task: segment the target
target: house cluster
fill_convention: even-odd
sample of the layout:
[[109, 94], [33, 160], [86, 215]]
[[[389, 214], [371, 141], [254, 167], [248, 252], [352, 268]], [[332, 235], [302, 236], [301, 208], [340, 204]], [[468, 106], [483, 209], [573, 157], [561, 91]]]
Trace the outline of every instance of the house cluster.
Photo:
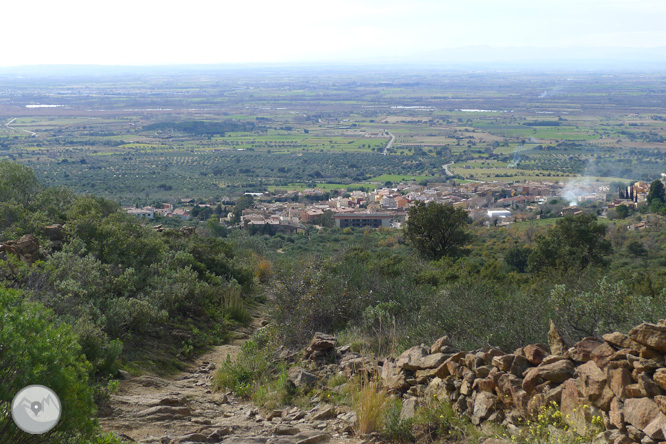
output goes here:
[[[499, 182], [437, 183], [424, 186], [410, 184], [399, 184], [393, 187], [379, 188], [369, 192], [339, 190], [332, 192], [317, 188], [307, 189], [300, 191], [277, 191], [270, 193], [252, 193], [255, 205], [242, 211], [240, 222], [241, 227], [254, 231], [291, 233], [305, 230], [307, 225], [333, 225], [341, 228], [352, 227], [401, 227], [407, 218], [409, 208], [417, 202], [449, 204], [467, 210], [474, 221], [501, 226], [508, 225], [517, 221], [540, 217], [542, 206], [556, 198], [564, 197], [568, 204], [559, 212], [559, 216], [582, 214], [584, 210], [581, 204], [592, 202], [603, 211], [623, 205], [636, 209], [644, 202], [650, 185], [645, 182], [637, 182], [624, 190], [611, 190], [605, 185], [581, 183], [576, 185], [545, 181], [529, 181], [508, 184]], [[164, 217], [178, 217], [185, 220], [189, 219], [195, 204], [194, 199], [181, 199], [178, 208], [166, 203], [162, 207], [126, 208], [127, 212], [136, 216], [152, 219], [157, 215]], [[229, 212], [220, 222], [236, 222], [237, 215]], [[210, 205], [198, 204], [199, 208]]]

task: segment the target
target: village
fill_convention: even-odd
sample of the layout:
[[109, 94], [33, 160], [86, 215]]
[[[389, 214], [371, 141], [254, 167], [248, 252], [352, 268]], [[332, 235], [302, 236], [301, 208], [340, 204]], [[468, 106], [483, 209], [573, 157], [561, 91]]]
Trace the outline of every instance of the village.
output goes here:
[[186, 220], [194, 219], [202, 209], [208, 208], [208, 214], [215, 214], [210, 210], [216, 207], [221, 224], [240, 227], [254, 233], [271, 234], [282, 233], [289, 234], [305, 230], [308, 225], [344, 228], [400, 228], [408, 218], [409, 208], [417, 202], [450, 204], [467, 210], [472, 221], [480, 225], [503, 227], [517, 222], [593, 212], [600, 217], [616, 218], [615, 208], [623, 205], [630, 210], [637, 210], [645, 204], [650, 184], [640, 180], [624, 189], [613, 189], [605, 182], [582, 181], [574, 182], [530, 181], [514, 183], [497, 182], [433, 183], [427, 185], [403, 184], [366, 191], [341, 189], [329, 191], [320, 188], [260, 193], [247, 193], [253, 203], [238, 214], [227, 210], [232, 207], [200, 202], [192, 198], [181, 198], [176, 205], [167, 202], [160, 207], [125, 208], [127, 213], [146, 219], [175, 218]]

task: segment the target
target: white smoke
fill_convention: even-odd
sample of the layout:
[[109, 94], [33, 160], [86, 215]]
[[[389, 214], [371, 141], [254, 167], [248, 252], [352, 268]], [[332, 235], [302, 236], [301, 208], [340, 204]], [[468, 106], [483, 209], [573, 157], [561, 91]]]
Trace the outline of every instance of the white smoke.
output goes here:
[[591, 176], [596, 176], [596, 167], [592, 161], [588, 160], [584, 171], [582, 177], [577, 177], [567, 182], [562, 190], [561, 195], [568, 203], [571, 206], [578, 205], [580, 196], [588, 195], [597, 191], [597, 189], [592, 185]]

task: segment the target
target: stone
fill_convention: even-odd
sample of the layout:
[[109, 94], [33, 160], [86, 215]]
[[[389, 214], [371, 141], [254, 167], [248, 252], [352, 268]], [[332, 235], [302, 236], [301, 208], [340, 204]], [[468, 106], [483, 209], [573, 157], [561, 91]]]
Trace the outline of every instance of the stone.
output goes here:
[[625, 421], [642, 431], [661, 413], [654, 401], [648, 398], [631, 398], [624, 401], [624, 411]]
[[597, 365], [594, 361], [589, 361], [575, 369], [576, 373], [581, 381], [582, 393], [589, 401], [593, 401], [600, 397], [606, 385], [607, 377]]
[[656, 370], [654, 374], [653, 379], [656, 383], [660, 387], [665, 390], [666, 390], [666, 370], [665, 368], [661, 368]]
[[613, 333], [606, 334], [602, 336], [602, 337], [605, 342], [613, 346], [620, 348], [639, 350], [639, 344], [634, 341], [624, 334], [619, 332], [615, 332]]
[[409, 384], [407, 384], [405, 375], [401, 372], [399, 370], [393, 361], [389, 359], [385, 359], [382, 367], [381, 376], [383, 380], [384, 387], [390, 391], [395, 392], [405, 390], [409, 388]]
[[577, 380], [573, 379], [569, 379], [562, 384], [563, 388], [561, 396], [560, 409], [563, 415], [572, 415], [574, 409], [576, 409], [583, 404], [580, 393], [578, 387]]
[[10, 240], [0, 244], [0, 259], [5, 258], [7, 253], [10, 253], [14, 255], [20, 260], [28, 264], [31, 264], [41, 258], [40, 247], [38, 239], [33, 235], [29, 234], [20, 237], [18, 240], [14, 241]]
[[655, 396], [662, 395], [662, 391], [657, 383], [645, 373], [639, 373], [636, 377], [637, 382], [647, 397], [654, 398]]
[[543, 380], [555, 383], [561, 383], [573, 376], [574, 372], [574, 364], [569, 360], [561, 360], [550, 364], [540, 365], [539, 367], [531, 368], [527, 373], [524, 379], [522, 387], [529, 393]]
[[638, 343], [656, 350], [660, 352], [666, 352], [666, 326], [657, 324], [644, 323], [632, 329], [629, 333], [629, 338]]
[[335, 336], [319, 332], [316, 332], [310, 344], [309, 349], [313, 351], [326, 351], [330, 350], [334, 348], [337, 342]]
[[49, 240], [53, 242], [62, 241], [64, 240], [65, 236], [64, 237], [63, 226], [60, 224], [52, 224], [54, 225], [44, 226], [44, 233]]
[[306, 387], [314, 385], [317, 381], [317, 377], [314, 375], [299, 367], [291, 367], [288, 372], [288, 377], [291, 382], [297, 387]]
[[511, 373], [518, 377], [522, 377], [525, 371], [530, 368], [531, 364], [524, 356], [519, 355], [515, 355], [509, 371]]
[[440, 353], [436, 353], [425, 356], [414, 365], [420, 369], [433, 369], [438, 367], [448, 358], [444, 354]]
[[405, 351], [398, 357], [396, 361], [396, 365], [399, 369], [404, 370], [418, 370], [422, 368], [418, 366], [419, 362], [428, 355], [429, 350], [423, 346], [415, 346]]
[[598, 408], [604, 412], [608, 412], [610, 408], [610, 404], [613, 399], [615, 399], [615, 395], [613, 391], [606, 385], [603, 390], [601, 395], [597, 399], [592, 402], [592, 406], [593, 405]]
[[549, 353], [544, 345], [540, 344], [532, 344], [534, 345], [529, 345], [523, 348], [525, 356], [532, 365], [538, 365], [542, 363], [545, 358], [549, 355]]
[[442, 347], [448, 346], [452, 346], [452, 344], [449, 337], [445, 335], [436, 340], [433, 344], [430, 349], [430, 353], [433, 354], [442, 352], [441, 351]]
[[479, 392], [476, 397], [474, 403], [473, 412], [471, 418], [472, 424], [479, 425], [482, 421], [486, 419], [494, 412], [497, 400], [497, 396], [487, 392]]
[[297, 444], [313, 444], [317, 443], [322, 442], [329, 439], [330, 435], [323, 433], [325, 434], [317, 434], [300, 440], [295, 443]]
[[336, 411], [334, 407], [329, 405], [325, 405], [320, 408], [312, 414], [312, 420], [320, 421], [333, 418], [337, 416]]
[[666, 436], [665, 434], [666, 430], [666, 416], [660, 410], [655, 417], [642, 431], [653, 440], [663, 441]]
[[273, 430], [273, 434], [281, 436], [288, 435], [295, 435], [299, 433], [300, 433], [300, 429], [292, 426], [284, 425], [277, 425]]
[[400, 420], [408, 420], [413, 418], [416, 414], [418, 403], [418, 398], [408, 398], [403, 401], [402, 407], [400, 415]]
[[510, 370], [513, 361], [515, 356], [512, 354], [508, 354], [500, 356], [496, 356], [492, 358], [492, 365], [500, 370], [505, 372]]
[[666, 414], [666, 396], [662, 395], [654, 396], [654, 400], [657, 405], [659, 409], [662, 413]]
[[140, 411], [134, 415], [138, 417], [142, 417], [159, 415], [161, 419], [175, 418], [181, 416], [189, 416], [191, 413], [190, 409], [186, 407], [162, 406], [156, 406]]
[[615, 444], [636, 444], [636, 442], [632, 440], [632, 439], [625, 435], [621, 435], [612, 443]]
[[633, 367], [626, 361], [611, 361], [606, 368], [607, 374], [607, 382], [609, 387], [619, 399], [623, 399], [626, 397], [625, 392], [625, 387], [633, 383], [630, 370]]
[[549, 320], [550, 328], [548, 335], [548, 341], [551, 354], [561, 356], [565, 355], [566, 351], [569, 347], [570, 342], [564, 335], [561, 331], [554, 323], [552, 320]]
[[620, 430], [625, 430], [624, 411], [624, 405], [623, 401], [619, 400], [618, 398], [614, 398], [610, 404], [609, 416], [610, 422], [613, 426]]
[[594, 350], [598, 347], [602, 345], [602, 343], [592, 337], [586, 337], [581, 340], [568, 350], [568, 354], [569, 358], [573, 360], [579, 362], [584, 363], [592, 359], [592, 354]]
[[616, 352], [614, 348], [607, 343], [604, 342], [599, 346], [592, 351], [591, 358], [599, 368], [603, 370], [607, 364], [609, 362], [614, 359]]

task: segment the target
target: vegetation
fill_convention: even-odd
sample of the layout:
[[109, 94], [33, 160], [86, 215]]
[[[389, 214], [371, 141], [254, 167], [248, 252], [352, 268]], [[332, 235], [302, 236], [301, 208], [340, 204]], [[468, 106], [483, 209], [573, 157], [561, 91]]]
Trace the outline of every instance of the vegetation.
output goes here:
[[424, 258], [437, 260], [445, 256], [454, 256], [459, 253], [461, 248], [469, 241], [470, 236], [466, 229], [468, 222], [468, 214], [466, 210], [449, 205], [433, 203], [427, 205], [422, 202], [418, 202], [409, 209], [409, 218], [405, 230], [405, 237]]

